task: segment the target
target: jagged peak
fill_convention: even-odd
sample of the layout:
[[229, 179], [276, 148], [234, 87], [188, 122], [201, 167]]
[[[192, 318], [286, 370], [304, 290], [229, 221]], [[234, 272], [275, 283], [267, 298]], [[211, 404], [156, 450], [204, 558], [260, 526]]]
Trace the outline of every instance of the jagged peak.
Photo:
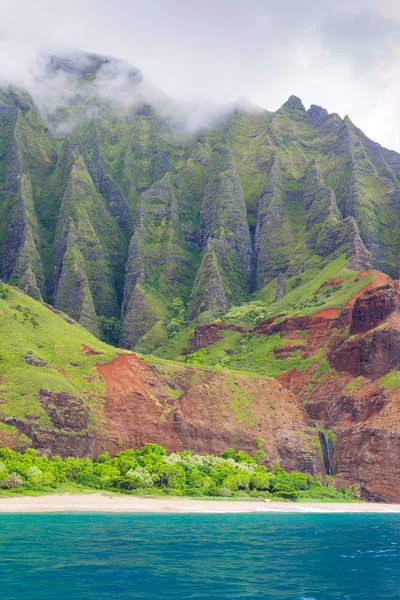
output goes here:
[[349, 116], [347, 115], [346, 115], [343, 120], [344, 123], [349, 126], [354, 126], [354, 125]]
[[310, 117], [315, 118], [328, 117], [328, 110], [318, 105], [312, 104], [308, 110], [307, 109], [307, 113]]
[[307, 112], [300, 98], [294, 95], [291, 95], [287, 101], [282, 105], [281, 109], [290, 109], [299, 110], [303, 112]]
[[201, 313], [210, 311], [215, 313], [222, 312], [228, 308], [228, 302], [225, 289], [219, 267], [217, 256], [217, 241], [209, 237], [205, 248], [202, 261], [196, 276], [190, 296], [188, 306], [188, 313], [190, 320], [198, 317]]
[[108, 79], [116, 78], [122, 70], [125, 76], [131, 81], [139, 84], [143, 78], [141, 71], [127, 62], [119, 59], [93, 53], [89, 53], [82, 51], [75, 51], [62, 54], [50, 56], [47, 62], [46, 71], [50, 74], [62, 73], [78, 79], [89, 79], [101, 75]]
[[229, 147], [225, 144], [221, 142], [215, 145], [213, 149], [213, 153], [221, 155], [222, 157], [226, 157], [229, 160], [233, 159], [232, 158], [231, 153]]

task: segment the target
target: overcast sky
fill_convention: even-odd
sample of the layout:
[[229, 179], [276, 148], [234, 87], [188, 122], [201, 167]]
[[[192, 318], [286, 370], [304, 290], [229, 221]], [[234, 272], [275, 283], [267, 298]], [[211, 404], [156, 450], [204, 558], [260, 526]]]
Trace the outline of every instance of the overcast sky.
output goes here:
[[305, 105], [319, 104], [343, 116], [347, 115], [371, 137], [385, 146], [400, 151], [400, 0], [11, 0], [0, 0], [0, 78], [23, 82], [29, 65], [37, 49], [44, 46], [57, 49], [60, 45], [124, 58], [142, 70], [144, 75], [170, 95], [183, 100], [211, 99], [223, 104], [245, 96], [250, 102], [274, 111], [292, 94], [300, 95]]

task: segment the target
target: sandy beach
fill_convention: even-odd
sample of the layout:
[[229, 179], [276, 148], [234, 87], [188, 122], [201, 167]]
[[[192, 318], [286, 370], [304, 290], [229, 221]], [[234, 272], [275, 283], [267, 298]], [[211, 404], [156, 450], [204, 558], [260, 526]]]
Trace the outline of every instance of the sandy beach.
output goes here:
[[202, 500], [186, 498], [173, 498], [169, 497], [149, 498], [126, 496], [115, 496], [95, 493], [93, 494], [59, 494], [28, 497], [18, 497], [0, 498], [0, 513], [36, 513], [69, 512], [82, 511], [80, 512], [139, 513], [145, 512], [154, 513], [165, 513], [169, 512], [184, 513], [255, 513], [259, 512], [310, 513], [400, 513], [400, 504], [346, 503], [301, 503], [250, 501]]

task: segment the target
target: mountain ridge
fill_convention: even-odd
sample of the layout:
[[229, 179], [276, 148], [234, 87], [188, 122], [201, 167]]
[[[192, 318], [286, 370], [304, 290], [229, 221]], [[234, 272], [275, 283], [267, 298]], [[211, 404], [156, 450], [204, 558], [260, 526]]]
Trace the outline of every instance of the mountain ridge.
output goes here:
[[[46, 113], [25, 90], [0, 88], [0, 274], [5, 296], [0, 301], [0, 335], [7, 360], [0, 360], [0, 432], [4, 443], [15, 446], [23, 434], [41, 451], [88, 454], [106, 448], [115, 453], [117, 442], [135, 446], [137, 441], [159, 441], [170, 450], [185, 449], [185, 439], [194, 451], [219, 451], [230, 444], [253, 452], [256, 437], [272, 448], [268, 461], [282, 460], [285, 466], [333, 477], [336, 485], [357, 483], [365, 499], [390, 500], [400, 497], [396, 479], [400, 466], [391, 460], [390, 444], [397, 448], [400, 378], [400, 304], [397, 277], [400, 267], [400, 155], [368, 139], [351, 121], [314, 104], [308, 109], [293, 95], [276, 111], [227, 110], [201, 129], [186, 130], [176, 125], [187, 117], [176, 113], [160, 94], [151, 106], [145, 93], [147, 82], [138, 69], [106, 57], [77, 55], [53, 61], [49, 74], [65, 85], [64, 102]], [[71, 357], [52, 355], [59, 342], [45, 335], [46, 322], [52, 331], [59, 329], [73, 349]], [[328, 435], [334, 445], [335, 473], [326, 473], [319, 437]], [[91, 359], [77, 378], [83, 346], [104, 358]], [[21, 391], [13, 395], [7, 375], [8, 356], [13, 356], [13, 373]], [[33, 349], [36, 328], [52, 364]], [[17, 379], [30, 375], [36, 383], [34, 390]], [[13, 324], [19, 339], [17, 351], [11, 343]], [[52, 322], [43, 303], [57, 312]], [[116, 345], [141, 354], [122, 354]], [[63, 329], [68, 318], [75, 333]], [[376, 465], [368, 472], [369, 456]]]
[[[113, 110], [99, 98], [79, 99], [51, 118], [62, 119], [74, 114], [80, 104], [94, 104], [93, 116], [77, 119], [73, 133], [53, 138], [31, 99], [25, 93], [10, 89], [2, 92], [3, 131], [10, 129], [11, 139], [4, 136], [2, 195], [12, 204], [3, 213], [9, 230], [1, 236], [3, 258], [2, 279], [22, 285], [39, 299], [39, 295], [76, 317], [82, 313], [85, 325], [98, 334], [98, 317], [122, 317], [121, 343], [133, 348], [147, 332], [144, 325], [137, 334], [129, 334], [131, 315], [140, 320], [141, 309], [150, 328], [161, 319], [166, 327], [173, 297], [181, 297], [188, 305], [187, 318], [194, 319], [212, 306], [198, 287], [204, 268], [214, 285], [221, 308], [215, 315], [244, 300], [278, 276], [287, 279], [307, 270], [307, 264], [335, 254], [347, 246], [348, 258], [360, 271], [373, 266], [395, 277], [400, 246], [399, 229], [389, 234], [382, 225], [389, 219], [398, 220], [399, 202], [400, 156], [370, 141], [350, 121], [313, 104], [307, 111], [298, 97], [292, 95], [277, 112], [248, 115], [237, 112], [223, 124], [177, 141], [151, 106], [133, 106], [130, 115]], [[175, 241], [170, 238], [169, 258], [178, 265], [187, 264], [189, 285], [177, 286], [172, 270], [163, 290], [142, 273], [143, 291], [131, 292], [133, 273], [141, 268], [132, 257], [132, 252], [140, 262], [149, 250], [141, 233], [143, 210], [168, 172], [175, 199], [173, 225]], [[106, 64], [133, 74], [135, 68], [107, 57], [77, 54], [72, 57], [50, 59], [50, 73], [67, 73], [77, 87], [91, 85]], [[63, 291], [68, 285], [68, 271], [80, 279], [81, 308], [72, 305]], [[227, 214], [234, 197], [241, 204], [242, 232], [230, 228], [238, 225], [238, 215]], [[146, 229], [164, 228], [163, 218], [148, 214]], [[157, 259], [148, 257], [145, 270], [157, 269]], [[46, 162], [37, 169], [30, 157], [39, 156]], [[52, 173], [47, 181], [39, 181], [44, 167]], [[160, 293], [168, 311], [158, 308]], [[110, 235], [101, 232], [104, 218]], [[243, 245], [244, 254], [237, 253], [237, 245]], [[132, 77], [139, 86], [144, 77]], [[232, 180], [223, 181], [230, 171]], [[127, 312], [130, 296], [133, 304]], [[64, 255], [67, 268], [62, 270]]]

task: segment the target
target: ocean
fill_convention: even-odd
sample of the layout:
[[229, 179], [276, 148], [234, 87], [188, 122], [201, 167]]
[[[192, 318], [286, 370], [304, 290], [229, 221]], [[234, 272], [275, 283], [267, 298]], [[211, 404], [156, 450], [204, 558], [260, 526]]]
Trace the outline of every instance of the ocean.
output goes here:
[[400, 599], [400, 515], [340, 514], [115, 514], [76, 513], [72, 514], [0, 514], [0, 600], [164, 600], [214, 599], [323, 600], [379, 600]]

